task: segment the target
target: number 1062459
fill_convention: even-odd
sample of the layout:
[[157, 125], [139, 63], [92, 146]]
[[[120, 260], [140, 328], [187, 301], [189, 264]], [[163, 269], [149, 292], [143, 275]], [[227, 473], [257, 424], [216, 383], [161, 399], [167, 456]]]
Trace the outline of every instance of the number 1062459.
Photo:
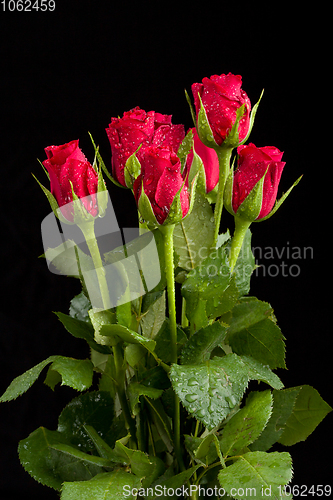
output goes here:
[[2, 0], [1, 2], [3, 12], [7, 11], [12, 12], [16, 11], [17, 12], [27, 12], [40, 11], [44, 12], [48, 11], [51, 12], [55, 10], [56, 5], [55, 0]]

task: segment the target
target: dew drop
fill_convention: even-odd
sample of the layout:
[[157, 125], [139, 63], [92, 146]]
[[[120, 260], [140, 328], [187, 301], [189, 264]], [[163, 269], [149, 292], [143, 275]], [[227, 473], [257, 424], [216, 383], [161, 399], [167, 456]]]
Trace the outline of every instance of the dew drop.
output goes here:
[[195, 377], [193, 377], [189, 379], [188, 382], [188, 386], [194, 386], [199, 385], [199, 383]]
[[198, 395], [194, 394], [188, 394], [185, 396], [185, 400], [190, 403], [192, 403], [198, 399]]

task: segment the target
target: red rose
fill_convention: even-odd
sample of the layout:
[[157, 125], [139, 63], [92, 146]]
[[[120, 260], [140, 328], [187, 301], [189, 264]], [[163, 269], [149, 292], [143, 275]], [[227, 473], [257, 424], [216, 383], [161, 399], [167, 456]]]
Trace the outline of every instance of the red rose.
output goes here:
[[[217, 154], [215, 150], [211, 148], [204, 145], [200, 139], [195, 128], [192, 128], [193, 138], [193, 142], [195, 151], [202, 160], [205, 172], [206, 188], [206, 193], [208, 193], [214, 189], [217, 184], [219, 180], [219, 163]], [[187, 171], [189, 171], [191, 167], [193, 160], [193, 150], [192, 148], [187, 157], [186, 166]]]
[[[92, 166], [88, 161], [78, 146], [79, 140], [74, 140], [66, 144], [59, 146], [50, 146], [44, 149], [48, 159], [43, 161], [43, 165], [47, 169], [50, 178], [51, 192], [58, 203], [60, 208], [73, 201], [72, 189], [71, 184], [72, 184], [74, 192], [79, 198], [83, 198], [82, 202], [86, 210], [94, 217], [98, 215], [97, 193], [98, 185], [98, 175]], [[64, 216], [69, 220], [73, 220], [73, 214], [65, 208], [61, 210]]]
[[171, 122], [171, 115], [164, 115], [153, 111], [147, 112], [137, 107], [124, 113], [122, 118], [112, 118], [109, 126], [106, 130], [111, 145], [112, 159], [112, 174], [115, 180], [125, 187], [126, 187], [124, 172], [125, 164], [128, 158], [142, 145], [137, 155], [139, 160], [143, 153], [143, 149], [150, 144], [161, 146], [171, 146], [176, 152], [185, 135], [183, 125], [173, 125]]
[[245, 112], [239, 123], [238, 131], [240, 143], [245, 138], [249, 130], [249, 119], [251, 107], [250, 101], [247, 95], [241, 88], [242, 80], [241, 76], [229, 73], [228, 75], [214, 75], [209, 78], [204, 78], [201, 83], [193, 83], [192, 88], [197, 117], [201, 106], [198, 95], [199, 93], [204, 108], [216, 143], [220, 146], [228, 135], [232, 127], [236, 120], [236, 111], [245, 103]]
[[[180, 197], [182, 217], [185, 217], [189, 209], [189, 196], [187, 188], [184, 184], [184, 180], [181, 174], [181, 163], [178, 157], [171, 147], [160, 147], [152, 145], [146, 147], [140, 158], [141, 168], [141, 172], [135, 181], [133, 187], [133, 191], [135, 199], [138, 205], [142, 192], [142, 187], [149, 200], [156, 219], [159, 224], [163, 224], [169, 213], [173, 201], [177, 192], [183, 187]], [[142, 214], [144, 218], [146, 214]]]
[[255, 220], [259, 220], [267, 216], [271, 211], [275, 203], [277, 195], [278, 187], [285, 163], [281, 161], [283, 153], [276, 148], [271, 146], [258, 148], [253, 144], [239, 146], [237, 150], [239, 155], [238, 166], [234, 175], [232, 201], [232, 208], [235, 213], [254, 188], [258, 181], [265, 176], [263, 184], [263, 194], [261, 207], [258, 215]]

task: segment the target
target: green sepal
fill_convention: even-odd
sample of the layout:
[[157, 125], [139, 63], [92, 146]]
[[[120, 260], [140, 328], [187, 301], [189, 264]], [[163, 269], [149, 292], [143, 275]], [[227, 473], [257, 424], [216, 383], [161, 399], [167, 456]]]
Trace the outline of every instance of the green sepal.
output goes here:
[[183, 173], [186, 164], [186, 160], [189, 153], [193, 146], [193, 134], [192, 129], [190, 129], [181, 143], [178, 149], [177, 154], [177, 155], [181, 162], [181, 173]]
[[257, 102], [253, 107], [250, 114], [250, 119], [249, 128], [248, 132], [246, 136], [239, 144], [239, 145], [243, 145], [248, 139], [252, 130], [256, 113], [260, 103], [262, 97], [264, 92], [264, 89], [263, 89], [260, 96], [258, 101]]
[[195, 110], [193, 106], [190, 98], [188, 93], [185, 88], [185, 95], [188, 105], [189, 105], [192, 118], [195, 128], [196, 126], [196, 115]]
[[268, 215], [264, 217], [254, 221], [255, 222], [260, 222], [269, 219], [272, 215], [276, 214], [275, 213], [285, 200], [288, 196], [292, 190], [300, 181], [302, 177], [301, 175], [288, 190], [287, 192], [283, 194], [281, 198], [277, 201], [276, 202], [272, 210], [271, 211]]
[[141, 193], [141, 194], [138, 201], [138, 208], [140, 213], [144, 220], [150, 228], [154, 228], [159, 226], [159, 224], [156, 218], [150, 201], [144, 190], [143, 184], [142, 182]]
[[95, 152], [95, 156], [97, 157], [100, 166], [106, 175], [113, 183], [119, 187], [126, 189], [125, 186], [124, 186], [114, 179], [106, 167], [104, 162], [99, 152], [99, 146], [96, 146], [96, 145], [89, 131], [88, 133], [89, 135], [93, 145]]
[[263, 196], [263, 192], [264, 180], [268, 170], [268, 168], [263, 176], [256, 184], [249, 194], [238, 208], [235, 217], [251, 222], [255, 221], [259, 214], [262, 206]]
[[140, 175], [141, 171], [141, 165], [137, 157], [136, 158], [136, 154], [141, 147], [141, 144], [138, 149], [128, 158], [125, 164], [124, 172], [125, 182], [127, 187], [131, 189], [133, 188], [133, 185], [136, 178]]
[[73, 200], [71, 203], [73, 207], [74, 211], [74, 218], [73, 216], [74, 223], [78, 225], [88, 223], [94, 221], [95, 217], [93, 216], [89, 213], [81, 202], [79, 197], [78, 197], [74, 191], [73, 185], [71, 181], [69, 181], [71, 187]]
[[181, 187], [176, 194], [174, 198], [170, 207], [169, 212], [166, 218], [163, 223], [164, 227], [166, 225], [175, 224], [179, 222], [183, 219], [183, 216], [181, 204], [181, 198], [180, 200], [181, 193], [185, 186], [185, 181], [184, 181]]
[[108, 195], [108, 191], [102, 174], [101, 166], [100, 165], [98, 172], [98, 183], [96, 197], [97, 195], [98, 213], [98, 217], [101, 218], [105, 215], [109, 197]]
[[192, 184], [193, 180], [197, 177], [198, 177], [198, 188], [203, 195], [206, 196], [206, 175], [203, 162], [201, 158], [197, 153], [195, 149], [193, 144], [193, 159], [189, 174], [189, 185]]
[[46, 196], [50, 204], [52, 210], [56, 217], [62, 222], [73, 226], [74, 222], [68, 221], [62, 214], [57, 201], [53, 195], [46, 187], [42, 185], [38, 179], [36, 178], [34, 174], [32, 174], [32, 175], [39, 185]]
[[245, 104], [242, 104], [236, 111], [236, 119], [229, 133], [226, 137], [224, 141], [222, 143], [220, 147], [229, 149], [230, 148], [234, 148], [239, 146], [239, 136], [238, 129], [240, 121], [243, 116], [245, 112]]
[[214, 138], [213, 132], [210, 126], [206, 111], [203, 105], [200, 94], [198, 92], [198, 96], [200, 103], [200, 109], [198, 114], [196, 126], [197, 126], [197, 130], [200, 140], [207, 146], [211, 148], [215, 149], [220, 147], [216, 142]]

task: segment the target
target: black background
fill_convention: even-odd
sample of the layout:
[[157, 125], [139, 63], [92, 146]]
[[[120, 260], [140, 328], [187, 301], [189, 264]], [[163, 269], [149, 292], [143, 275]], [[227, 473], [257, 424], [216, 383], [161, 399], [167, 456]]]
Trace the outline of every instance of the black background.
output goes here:
[[[265, 276], [260, 272], [253, 278], [251, 293], [271, 303], [287, 341], [287, 370], [278, 372], [287, 387], [310, 383], [332, 406], [330, 353], [332, 329], [329, 325], [331, 302], [330, 204], [332, 175], [327, 143], [332, 131], [329, 127], [331, 114], [329, 49], [325, 20], [330, 14], [320, 9], [320, 4], [299, 10], [290, 4], [290, 10], [278, 6], [254, 7], [252, 3], [196, 2], [115, 2], [56, 0], [55, 12], [3, 12], [1, 3], [1, 212], [1, 242], [2, 282], [0, 354], [1, 358], [0, 393], [4, 391], [13, 378], [52, 354], [81, 358], [89, 355], [85, 343], [71, 337], [63, 328], [52, 311], [67, 312], [70, 299], [81, 290], [77, 281], [50, 274], [43, 259], [37, 258], [43, 251], [40, 229], [41, 220], [50, 212], [48, 202], [32, 176], [31, 171], [46, 185], [46, 178], [36, 159], [45, 160], [44, 146], [59, 145], [79, 137], [83, 152], [92, 161], [93, 151], [87, 131], [92, 133], [106, 163], [110, 166], [110, 149], [105, 130], [111, 119], [136, 106], [173, 115], [173, 123], [184, 123], [186, 129], [193, 125], [183, 91], [204, 77], [229, 72], [242, 75], [244, 88], [254, 105], [265, 88], [250, 141], [258, 146], [273, 145], [284, 151], [285, 168], [280, 185], [281, 194], [303, 173], [303, 179], [276, 215], [266, 222], [252, 225], [254, 247], [313, 248], [313, 257], [298, 260], [282, 257], [287, 266], [299, 265], [299, 276]], [[23, 498], [56, 499], [57, 493], [36, 483], [20, 466], [16, 451], [18, 442], [39, 426], [56, 429], [58, 413], [76, 393], [69, 388], [56, 387], [54, 393], [42, 383], [42, 376], [28, 392], [15, 401], [0, 405], [1, 500], [11, 500], [21, 493]], [[290, 449], [294, 462], [294, 485], [331, 484], [332, 459], [326, 454], [332, 447], [331, 414], [305, 442]], [[131, 193], [108, 184], [119, 223], [122, 227], [136, 225], [136, 212]], [[233, 228], [232, 217], [225, 213], [223, 225]], [[267, 266], [282, 263], [277, 259], [260, 262]]]

